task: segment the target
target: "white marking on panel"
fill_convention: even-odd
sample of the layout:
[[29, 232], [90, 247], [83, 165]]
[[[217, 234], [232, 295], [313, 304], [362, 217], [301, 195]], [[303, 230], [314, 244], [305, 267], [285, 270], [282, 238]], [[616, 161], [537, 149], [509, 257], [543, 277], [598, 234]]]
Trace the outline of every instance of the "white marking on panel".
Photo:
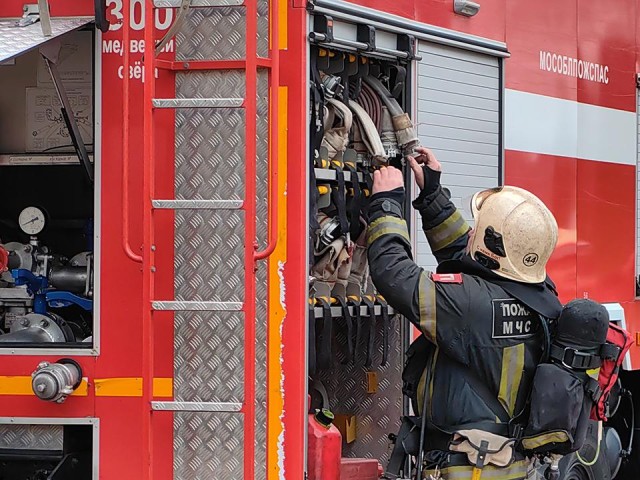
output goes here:
[[636, 163], [636, 134], [637, 122], [635, 113], [508, 89], [505, 93], [505, 149], [621, 164], [633, 165]]

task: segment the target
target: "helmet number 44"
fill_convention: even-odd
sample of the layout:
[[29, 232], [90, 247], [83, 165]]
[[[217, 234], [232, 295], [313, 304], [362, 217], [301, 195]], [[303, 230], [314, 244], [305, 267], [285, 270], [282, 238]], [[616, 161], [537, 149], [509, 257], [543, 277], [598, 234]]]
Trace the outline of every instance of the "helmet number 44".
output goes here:
[[529, 253], [523, 257], [523, 261], [524, 265], [529, 267], [533, 266], [537, 263], [539, 258], [537, 254], [533, 253]]

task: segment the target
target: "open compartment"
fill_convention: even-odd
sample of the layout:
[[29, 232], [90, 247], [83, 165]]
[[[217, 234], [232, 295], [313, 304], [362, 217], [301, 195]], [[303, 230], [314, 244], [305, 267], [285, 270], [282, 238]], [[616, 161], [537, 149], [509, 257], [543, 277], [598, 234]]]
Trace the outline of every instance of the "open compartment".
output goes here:
[[51, 33], [45, 36], [46, 22], [40, 22], [38, 13], [27, 8], [22, 19], [0, 19], [0, 115], [2, 126], [0, 135], [0, 353], [5, 349], [28, 348], [93, 347], [94, 305], [95, 237], [97, 185], [94, 173], [94, 160], [96, 96], [96, 31], [92, 18], [50, 18]]
[[98, 425], [95, 419], [54, 419], [16, 418], [10, 423], [0, 422], [0, 479], [84, 480], [97, 479], [98, 437]]
[[372, 479], [378, 477], [381, 466], [386, 465], [391, 448], [389, 434], [396, 433], [406, 408], [402, 393], [402, 372], [409, 331], [396, 317], [396, 313], [377, 292], [368, 274], [366, 247], [366, 206], [371, 193], [373, 171], [381, 165], [391, 165], [405, 170], [404, 158], [417, 144], [414, 128], [410, 128], [411, 83], [415, 41], [411, 36], [378, 30], [368, 25], [337, 21], [324, 13], [311, 16], [310, 49], [310, 97], [311, 121], [309, 126], [311, 183], [310, 187], [310, 208], [309, 417], [308, 478]]

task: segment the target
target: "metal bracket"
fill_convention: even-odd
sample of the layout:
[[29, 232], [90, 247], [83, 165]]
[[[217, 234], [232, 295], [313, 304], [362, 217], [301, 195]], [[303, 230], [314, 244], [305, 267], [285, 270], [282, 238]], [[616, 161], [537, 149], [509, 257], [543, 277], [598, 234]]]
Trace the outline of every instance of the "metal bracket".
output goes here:
[[416, 55], [416, 39], [414, 35], [406, 34], [399, 34], [397, 38], [397, 49], [407, 53], [407, 60], [410, 61], [414, 59], [421, 60], [421, 57]]
[[48, 37], [52, 35], [52, 32], [50, 14], [48, 0], [38, 0], [39, 15], [42, 29], [44, 37]]
[[367, 45], [365, 51], [374, 51], [376, 48], [376, 34], [375, 27], [370, 25], [362, 24], [357, 24], [357, 41], [363, 43]]
[[21, 18], [15, 23], [15, 26], [20, 27], [25, 27], [34, 24], [40, 20], [39, 14], [39, 10], [38, 5], [23, 5], [23, 14]]
[[110, 27], [110, 23], [107, 17], [106, 11], [107, 9], [107, 0], [94, 0], [94, 6], [95, 22], [96, 26], [101, 32], [106, 33]]
[[55, 87], [56, 92], [59, 98], [61, 104], [60, 108], [72, 142], [79, 160], [85, 170], [88, 179], [93, 185], [94, 179], [94, 166], [91, 162], [74, 115], [72, 106], [67, 96], [61, 77], [55, 64], [58, 52], [53, 52], [49, 50], [53, 42], [49, 42], [43, 46], [40, 50]]
[[326, 15], [314, 15], [314, 25], [313, 32], [310, 33], [311, 40], [317, 39], [324, 42], [331, 42], [334, 40], [333, 29], [333, 17]]

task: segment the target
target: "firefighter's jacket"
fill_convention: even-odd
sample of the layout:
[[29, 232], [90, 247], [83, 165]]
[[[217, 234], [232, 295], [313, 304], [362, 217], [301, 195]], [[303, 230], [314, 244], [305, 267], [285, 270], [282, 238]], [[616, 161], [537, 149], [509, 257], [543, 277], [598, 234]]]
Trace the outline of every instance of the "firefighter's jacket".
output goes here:
[[[539, 305], [546, 315], [558, 314], [561, 306], [556, 297], [546, 285], [532, 286], [529, 292], [522, 283], [507, 282], [488, 271], [475, 275], [463, 273], [431, 274], [414, 263], [406, 223], [403, 219], [404, 189], [373, 195], [369, 210], [370, 225], [367, 236], [369, 262], [372, 279], [378, 290], [390, 304], [415, 325], [429, 342], [422, 342], [429, 347], [414, 403], [420, 414], [425, 401], [427, 417], [426, 450], [446, 450], [450, 434], [456, 431], [475, 428], [510, 437], [515, 433], [508, 426], [509, 420], [518, 415], [525, 405], [531, 380], [542, 352], [543, 337], [538, 313], [530, 307]], [[439, 186], [430, 194], [423, 193], [412, 203], [422, 216], [422, 226], [433, 253], [442, 267], [451, 264], [463, 271], [465, 265], [480, 266], [465, 254], [470, 228], [449, 198], [448, 192]], [[496, 469], [502, 475], [509, 473], [509, 478], [524, 478], [525, 461], [516, 461], [510, 468]], [[481, 478], [494, 478], [488, 469]], [[444, 478], [469, 478], [465, 476], [445, 475]], [[529, 295], [522, 295], [517, 289], [524, 289]]]

